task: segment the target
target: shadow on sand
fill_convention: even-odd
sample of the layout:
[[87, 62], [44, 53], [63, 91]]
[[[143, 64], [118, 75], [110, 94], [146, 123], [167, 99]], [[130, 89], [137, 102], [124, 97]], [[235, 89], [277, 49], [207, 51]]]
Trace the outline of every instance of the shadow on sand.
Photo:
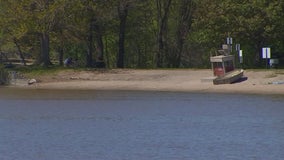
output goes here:
[[248, 80], [248, 77], [243, 77], [238, 80], [234, 82], [233, 81], [233, 85], [235, 83], [240, 83], [245, 81]]

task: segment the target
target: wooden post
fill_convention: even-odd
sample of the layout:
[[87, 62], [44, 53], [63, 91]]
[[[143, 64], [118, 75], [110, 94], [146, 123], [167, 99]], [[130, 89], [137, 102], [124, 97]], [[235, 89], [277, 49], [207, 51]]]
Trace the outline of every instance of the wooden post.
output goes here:
[[223, 72], [225, 76], [226, 73], [224, 61], [222, 61]]
[[214, 71], [214, 66], [213, 62], [211, 62], [211, 66], [213, 74], [213, 76], [215, 76]]

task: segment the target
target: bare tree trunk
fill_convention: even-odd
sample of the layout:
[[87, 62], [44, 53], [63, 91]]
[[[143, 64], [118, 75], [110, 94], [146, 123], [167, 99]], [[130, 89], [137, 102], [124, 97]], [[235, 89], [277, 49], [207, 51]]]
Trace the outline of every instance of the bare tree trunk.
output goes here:
[[62, 66], [63, 66], [64, 62], [63, 63], [64, 59], [63, 60], [64, 56], [64, 38], [62, 29], [61, 28], [59, 32], [60, 34], [61, 39], [60, 37], [60, 43], [57, 49], [58, 49], [59, 55], [58, 59], [59, 57], [59, 65]]
[[106, 58], [107, 68], [110, 68], [110, 58], [108, 50], [108, 42], [106, 36], [105, 39], [105, 48]]
[[49, 52], [49, 34], [47, 32], [43, 32], [43, 34], [42, 32], [40, 36], [41, 48], [41, 55], [40, 64], [41, 62], [44, 66], [48, 66], [51, 65], [50, 57]]
[[94, 25], [94, 26], [96, 33], [96, 50], [97, 54], [96, 63], [96, 67], [101, 68], [105, 68], [106, 64], [105, 66], [104, 57], [104, 50], [103, 35], [102, 31], [99, 25], [97, 24]]
[[59, 65], [62, 66], [63, 66], [63, 61], [64, 51], [63, 46], [60, 46], [59, 49]]
[[128, 14], [128, 5], [126, 1], [126, 3], [122, 2], [120, 2], [120, 5], [118, 7], [118, 11], [120, 22], [119, 39], [119, 47], [117, 63], [117, 67], [120, 68], [124, 68], [124, 62], [125, 50], [124, 46], [125, 38], [125, 32], [126, 22]]
[[96, 47], [97, 55], [97, 59], [102, 60], [104, 60], [104, 48], [103, 39], [102, 41], [103, 37], [99, 29], [98, 28], [96, 35]]
[[93, 35], [94, 25], [94, 20], [92, 19], [89, 25], [90, 25], [89, 28], [89, 34], [87, 39], [88, 49], [86, 56], [86, 67], [92, 67], [93, 65], [93, 45], [94, 39]]
[[158, 42], [158, 52], [156, 56], [156, 66], [159, 67], [163, 67], [164, 60], [163, 60], [165, 55], [167, 46], [164, 45], [166, 45], [166, 41], [167, 29], [169, 13], [172, 0], [168, 0], [164, 3], [163, 4], [163, 0], [156, 0], [157, 4], [158, 16], [159, 27], [159, 31], [157, 36]]
[[180, 67], [182, 54], [184, 45], [186, 38], [187, 35], [191, 27], [192, 21], [192, 17], [194, 9], [194, 4], [193, 0], [180, 0], [182, 1], [179, 9], [180, 10], [179, 15], [180, 18], [178, 24], [177, 29], [177, 33], [176, 45], [176, 49], [173, 60], [174, 60], [173, 67], [177, 67], [176, 68]]
[[22, 52], [20, 45], [19, 46], [18, 42], [16, 38], [14, 38], [14, 42], [18, 50], [21, 60], [25, 67], [26, 65], [26, 63], [25, 58]]

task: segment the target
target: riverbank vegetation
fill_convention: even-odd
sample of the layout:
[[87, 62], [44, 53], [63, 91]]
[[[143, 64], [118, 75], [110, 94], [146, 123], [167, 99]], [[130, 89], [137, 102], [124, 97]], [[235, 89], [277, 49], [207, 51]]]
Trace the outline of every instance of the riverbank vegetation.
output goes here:
[[20, 59], [20, 64], [28, 65], [27, 59], [32, 59], [32, 63], [36, 66], [62, 65], [67, 57], [71, 57], [76, 61], [76, 65], [82, 67], [133, 68], [210, 68], [209, 57], [215, 53], [225, 41], [228, 36], [233, 37], [233, 44], [239, 43], [244, 53], [244, 68], [256, 68], [265, 67], [265, 62], [261, 56], [262, 47], [271, 47], [272, 53], [272, 58], [278, 58], [281, 66], [284, 55], [284, 1], [274, 0], [252, 1], [240, 0], [236, 1], [232, 0], [135, 0], [100, 0], [94, 1], [70, 0], [20, 0], [6, 0], [0, 2], [0, 59], [4, 64], [12, 58]]
[[0, 67], [0, 85], [6, 85], [10, 83], [10, 75], [8, 71], [4, 69], [4, 68], [1, 64]]

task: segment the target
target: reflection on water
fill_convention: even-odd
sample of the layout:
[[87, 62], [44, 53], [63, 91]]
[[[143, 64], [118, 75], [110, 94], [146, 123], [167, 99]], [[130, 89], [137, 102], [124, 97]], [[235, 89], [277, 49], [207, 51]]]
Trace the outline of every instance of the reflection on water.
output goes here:
[[122, 92], [100, 91], [73, 91], [19, 90], [6, 89], [0, 88], [0, 159], [7, 160], [68, 160], [72, 159], [89, 160], [97, 159], [110, 160], [147, 160], [151, 159], [162, 160], [184, 159], [189, 160], [225, 160], [229, 159], [238, 160], [266, 160], [270, 159], [277, 160], [284, 160], [284, 100], [280, 97], [272, 97], [245, 95], [202, 94], [157, 92]]

